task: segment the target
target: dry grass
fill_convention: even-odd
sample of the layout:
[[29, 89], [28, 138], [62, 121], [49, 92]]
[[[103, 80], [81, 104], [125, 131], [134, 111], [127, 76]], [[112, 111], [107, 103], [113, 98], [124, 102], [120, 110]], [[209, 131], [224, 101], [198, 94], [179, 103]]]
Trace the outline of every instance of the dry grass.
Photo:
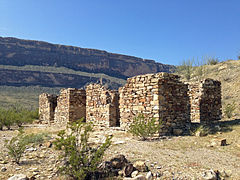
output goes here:
[[[229, 60], [217, 64], [215, 65], [204, 65], [203, 69], [203, 76], [200, 77], [193, 73], [192, 76], [194, 77], [190, 80], [192, 81], [196, 81], [199, 79], [211, 78], [217, 80], [221, 81], [222, 85], [222, 99], [223, 109], [225, 108], [226, 104], [236, 102], [237, 106], [236, 111], [235, 109], [234, 116], [235, 118], [239, 116], [240, 114], [240, 64], [240, 60]], [[184, 76], [181, 76], [183, 81], [187, 81], [182, 77]]]

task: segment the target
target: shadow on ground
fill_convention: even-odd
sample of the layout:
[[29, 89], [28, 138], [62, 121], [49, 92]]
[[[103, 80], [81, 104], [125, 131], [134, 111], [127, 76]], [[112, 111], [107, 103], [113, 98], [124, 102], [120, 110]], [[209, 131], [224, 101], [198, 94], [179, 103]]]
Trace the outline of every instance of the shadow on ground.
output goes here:
[[219, 132], [229, 132], [233, 130], [233, 127], [239, 125], [240, 127], [240, 119], [236, 119], [234, 120], [230, 120], [220, 121], [216, 123], [211, 124], [211, 125], [196, 123], [192, 123], [191, 126], [191, 132], [204, 131], [205, 131], [206, 134], [215, 134]]

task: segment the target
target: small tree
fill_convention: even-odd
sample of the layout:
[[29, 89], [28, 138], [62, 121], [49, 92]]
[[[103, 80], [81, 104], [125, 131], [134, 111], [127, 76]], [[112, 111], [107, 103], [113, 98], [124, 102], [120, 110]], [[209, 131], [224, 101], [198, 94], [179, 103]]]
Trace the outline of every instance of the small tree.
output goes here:
[[133, 135], [141, 138], [141, 140], [145, 140], [149, 137], [151, 137], [158, 132], [162, 124], [161, 122], [157, 122], [155, 118], [153, 118], [149, 119], [145, 118], [143, 114], [140, 114], [136, 117], [135, 117], [131, 125], [130, 124], [129, 132], [133, 134]]
[[91, 146], [88, 141], [89, 139], [89, 134], [92, 130], [91, 124], [83, 123], [83, 119], [80, 120], [69, 125], [71, 132], [70, 134], [67, 134], [65, 130], [60, 131], [57, 136], [59, 136], [54, 143], [56, 145], [56, 149], [63, 151], [63, 155], [59, 158], [66, 161], [63, 166], [58, 169], [64, 174], [68, 175], [76, 179], [84, 180], [85, 179], [94, 176], [94, 175], [98, 169], [98, 167], [102, 160], [104, 153], [111, 143], [111, 137], [107, 137], [104, 143], [98, 146]]

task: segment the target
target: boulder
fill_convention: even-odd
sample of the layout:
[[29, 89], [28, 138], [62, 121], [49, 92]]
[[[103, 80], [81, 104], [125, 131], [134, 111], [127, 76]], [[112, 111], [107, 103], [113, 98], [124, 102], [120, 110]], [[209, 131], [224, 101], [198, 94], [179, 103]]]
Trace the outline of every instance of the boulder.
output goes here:
[[148, 170], [148, 168], [144, 161], [139, 160], [137, 161], [133, 164], [136, 169], [141, 172], [147, 172]]
[[112, 168], [117, 169], [123, 169], [128, 161], [127, 160], [124, 155], [119, 155], [115, 157], [110, 160], [111, 166]]

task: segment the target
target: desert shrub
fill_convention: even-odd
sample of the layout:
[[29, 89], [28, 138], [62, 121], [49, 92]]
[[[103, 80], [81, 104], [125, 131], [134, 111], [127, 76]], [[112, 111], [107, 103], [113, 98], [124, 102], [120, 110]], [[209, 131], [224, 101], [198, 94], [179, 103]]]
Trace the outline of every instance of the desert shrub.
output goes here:
[[34, 119], [32, 113], [33, 112], [25, 109], [20, 110], [22, 111], [16, 112], [15, 122], [17, 126], [18, 125], [20, 127], [23, 125], [21, 124], [32, 123]]
[[4, 116], [5, 118], [4, 113], [3, 109], [0, 108], [0, 130], [3, 130], [4, 122]]
[[217, 58], [208, 58], [207, 61], [207, 65], [215, 65], [219, 63], [219, 59]]
[[141, 138], [141, 140], [145, 140], [150, 137], [151, 137], [158, 132], [162, 124], [161, 122], [157, 122], [155, 118], [150, 118], [152, 119], [145, 118], [143, 114], [139, 114], [138, 116], [134, 118], [132, 124], [130, 125], [129, 132], [133, 134], [133, 135]]
[[11, 110], [0, 109], [0, 115], [1, 127], [1, 131], [4, 125], [5, 127], [6, 125], [7, 129], [11, 129], [9, 128], [15, 123], [14, 119], [15, 121], [15, 113]]
[[36, 134], [30, 133], [32, 134], [25, 135], [24, 139], [27, 144], [34, 144], [34, 145], [43, 143], [44, 141], [45, 140], [50, 138], [48, 134], [46, 133], [40, 133]]
[[211, 133], [211, 131], [209, 127], [202, 125], [196, 127], [191, 131], [191, 135], [198, 136], [203, 137], [201, 136], [206, 136]]
[[26, 149], [29, 144], [38, 144], [43, 142], [44, 140], [44, 134], [25, 134], [21, 127], [19, 130], [19, 133], [10, 140], [8, 141], [7, 139], [5, 142], [5, 147], [7, 148], [9, 156], [13, 158], [13, 159], [18, 165], [20, 162], [20, 160], [24, 153]]
[[20, 127], [23, 125], [21, 124], [31, 123], [36, 119], [38, 118], [38, 112], [37, 110], [33, 110], [31, 111], [20, 107], [14, 106], [16, 107], [11, 107], [8, 109], [6, 109], [0, 108], [0, 130], [2, 130], [4, 126], [8, 128], [6, 129], [10, 129], [12, 125], [16, 125]]
[[38, 109], [37, 109], [30, 111], [30, 115], [31, 119], [35, 120], [33, 119], [39, 119], [39, 113]]
[[59, 158], [65, 161], [64, 165], [61, 167], [59, 167], [59, 171], [64, 174], [68, 175], [74, 178], [74, 179], [78, 179], [83, 180], [94, 176], [98, 169], [98, 167], [102, 160], [104, 153], [111, 143], [111, 136], [107, 137], [105, 142], [101, 145], [97, 146], [90, 145], [88, 141], [89, 139], [89, 134], [92, 130], [91, 125], [87, 123], [83, 123], [83, 119], [73, 123], [68, 126], [71, 132], [67, 134], [65, 130], [63, 130], [58, 133], [58, 137], [54, 143], [57, 149], [63, 151], [63, 155]]
[[193, 71], [193, 67], [194, 59], [191, 60], [191, 59], [187, 60], [183, 60], [180, 64], [181, 65], [177, 66], [177, 70], [176, 70], [178, 74], [180, 74], [184, 76], [187, 80], [190, 80], [192, 76]]
[[17, 136], [13, 137], [10, 141], [6, 141], [5, 147], [7, 148], [9, 156], [13, 158], [16, 163], [19, 164], [20, 162], [21, 157], [22, 157], [25, 150], [27, 146], [27, 144], [25, 140], [24, 141], [24, 136], [23, 132], [19, 132]]
[[224, 114], [228, 117], [226, 118], [231, 118], [233, 114], [234, 110], [235, 112], [236, 106], [235, 102], [231, 103], [229, 103], [225, 106], [224, 110]]

